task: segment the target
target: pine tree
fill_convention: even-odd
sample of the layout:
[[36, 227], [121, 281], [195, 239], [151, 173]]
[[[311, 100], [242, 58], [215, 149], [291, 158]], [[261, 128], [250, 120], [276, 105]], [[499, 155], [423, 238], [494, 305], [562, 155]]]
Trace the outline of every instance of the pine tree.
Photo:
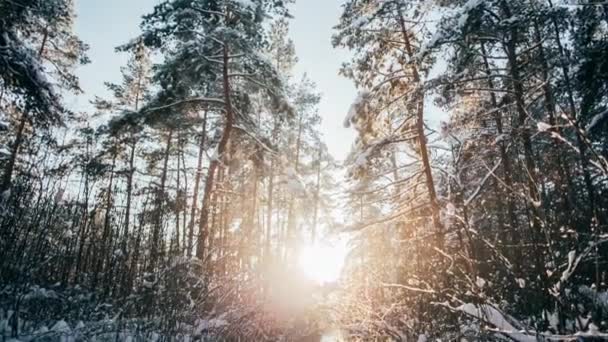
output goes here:
[[[123, 79], [121, 84], [106, 84], [113, 96], [113, 100], [107, 101], [98, 98], [95, 103], [99, 112], [111, 114], [110, 120], [103, 128], [107, 146], [107, 152], [111, 157], [114, 171], [109, 175], [112, 181], [115, 174], [124, 177], [126, 196], [124, 206], [124, 217], [117, 220], [123, 224], [122, 231], [115, 232], [122, 258], [122, 278], [120, 282], [123, 292], [127, 294], [133, 283], [133, 278], [129, 277], [128, 260], [131, 253], [131, 248], [139, 248], [139, 246], [129, 246], [132, 236], [131, 225], [134, 207], [133, 202], [135, 183], [136, 164], [138, 155], [138, 144], [143, 138], [145, 128], [144, 121], [138, 111], [150, 100], [151, 72], [151, 64], [148, 52], [141, 42], [134, 51], [127, 64], [122, 70]], [[107, 193], [109, 197], [114, 190], [109, 183]], [[107, 210], [106, 213], [108, 220], [110, 214]], [[112, 198], [107, 197], [109, 205]], [[122, 166], [116, 167], [117, 161]], [[115, 260], [112, 264], [116, 264]]]
[[66, 110], [61, 102], [60, 89], [75, 92], [80, 91], [77, 78], [74, 74], [74, 66], [89, 62], [85, 55], [87, 48], [72, 32], [73, 20], [73, 3], [69, 1], [59, 1], [51, 3], [44, 1], [30, 1], [22, 2], [5, 1], [0, 4], [2, 13], [0, 19], [0, 44], [3, 48], [0, 57], [3, 61], [0, 72], [2, 78], [0, 96], [0, 107], [6, 112], [9, 108], [15, 117], [14, 139], [9, 158], [5, 165], [0, 192], [4, 192], [10, 188], [20, 149], [23, 143], [26, 126], [31, 125], [32, 129], [45, 128], [64, 122]]
[[[157, 76], [161, 81], [170, 83], [169, 77], [178, 77], [180, 83], [186, 87], [186, 97], [177, 99], [168, 105], [189, 104], [201, 104], [213, 106], [215, 110], [223, 111], [224, 126], [217, 147], [216, 157], [211, 160], [203, 194], [202, 205], [200, 211], [197, 255], [199, 259], [204, 260], [207, 254], [206, 247], [208, 237], [211, 233], [209, 227], [210, 201], [220, 163], [227, 164], [228, 144], [238, 119], [239, 113], [246, 113], [246, 108], [240, 107], [247, 104], [247, 99], [237, 86], [252, 85], [274, 97], [282, 95], [280, 88], [276, 88], [280, 83], [271, 64], [259, 56], [259, 49], [262, 43], [262, 22], [265, 12], [282, 12], [281, 6], [273, 5], [269, 7], [264, 3], [215, 2], [182, 1], [178, 2], [166, 2], [157, 6], [154, 12], [146, 18], [144, 36], [144, 41], [151, 46], [160, 47], [168, 43], [171, 37], [177, 44], [175, 52], [161, 68]], [[201, 89], [197, 81], [206, 78], [218, 81]], [[259, 77], [250, 73], [251, 68], [258, 70]], [[173, 37], [166, 35], [171, 31], [176, 32]], [[219, 47], [223, 52], [219, 55], [215, 52]], [[193, 93], [200, 96], [191, 96], [187, 93]], [[172, 21], [165, 20], [172, 17]]]

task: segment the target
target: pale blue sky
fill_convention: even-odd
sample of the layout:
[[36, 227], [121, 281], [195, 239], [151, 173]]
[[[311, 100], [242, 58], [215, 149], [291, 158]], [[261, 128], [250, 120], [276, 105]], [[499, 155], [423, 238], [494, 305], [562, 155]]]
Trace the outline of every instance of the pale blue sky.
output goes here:
[[[345, 159], [355, 136], [352, 131], [343, 127], [343, 120], [356, 93], [352, 82], [338, 75], [339, 66], [348, 58], [347, 52], [334, 50], [330, 43], [332, 28], [337, 22], [340, 14], [342, 0], [299, 0], [292, 10], [294, 18], [290, 32], [295, 43], [300, 62], [296, 69], [297, 74], [308, 73], [309, 77], [317, 83], [319, 91], [324, 95], [319, 109], [323, 118], [322, 131], [331, 153], [338, 159]], [[93, 63], [82, 68], [79, 73], [83, 87], [86, 93], [85, 99], [74, 100], [73, 105], [79, 107], [86, 105], [86, 100], [94, 95], [105, 95], [104, 81], [114, 82], [119, 80], [121, 67], [126, 61], [126, 55], [114, 53], [114, 48], [132, 38], [138, 34], [140, 18], [143, 14], [148, 13], [159, 0], [77, 0], [77, 18], [76, 29], [81, 38], [91, 46], [90, 55]]]

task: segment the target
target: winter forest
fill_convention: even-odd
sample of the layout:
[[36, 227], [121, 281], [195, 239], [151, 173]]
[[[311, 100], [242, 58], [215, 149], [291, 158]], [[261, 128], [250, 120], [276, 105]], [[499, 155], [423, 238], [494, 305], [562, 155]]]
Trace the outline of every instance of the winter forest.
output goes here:
[[[320, 101], [332, 102], [311, 76], [295, 71], [301, 60], [291, 33], [295, 0], [158, 0], [133, 19], [140, 33], [120, 36], [114, 52], [128, 62], [113, 66], [121, 80], [94, 79], [106, 91], [93, 95], [83, 89], [79, 70], [92, 62], [93, 42], [85, 41], [73, 27], [79, 15], [76, 0], [0, 0], [0, 342], [59, 341], [152, 341], [414, 341], [608, 341], [608, 2], [597, 0], [324, 0], [320, 6], [340, 6], [331, 31], [320, 44], [342, 52], [332, 73], [356, 87], [358, 93], [340, 113], [323, 113]], [[349, 142], [321, 132], [329, 120], [345, 125], [355, 137]], [[332, 155], [329, 144], [347, 146], [348, 156]], [[88, 106], [73, 106], [74, 99], [82, 99]], [[298, 0], [299, 7], [313, 0]]]

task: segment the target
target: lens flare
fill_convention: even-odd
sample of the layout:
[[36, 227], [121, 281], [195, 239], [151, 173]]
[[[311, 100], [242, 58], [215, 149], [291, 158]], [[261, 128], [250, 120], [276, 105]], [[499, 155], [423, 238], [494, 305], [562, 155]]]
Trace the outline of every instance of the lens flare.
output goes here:
[[333, 244], [317, 244], [306, 246], [301, 250], [298, 261], [299, 266], [304, 275], [311, 280], [320, 284], [325, 284], [335, 282], [338, 280], [342, 271], [348, 251], [347, 243], [341, 241]]

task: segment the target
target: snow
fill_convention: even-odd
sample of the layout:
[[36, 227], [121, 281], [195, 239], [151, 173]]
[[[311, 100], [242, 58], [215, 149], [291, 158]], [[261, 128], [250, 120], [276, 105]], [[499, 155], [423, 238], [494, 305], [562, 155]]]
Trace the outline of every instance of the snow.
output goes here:
[[370, 16], [367, 14], [362, 14], [353, 20], [351, 25], [356, 28], [359, 28], [363, 26], [369, 22], [370, 20]]
[[514, 24], [521, 20], [521, 18], [517, 16], [512, 16], [514, 17], [511, 17], [501, 21], [502, 24], [505, 25], [509, 26]]
[[484, 0], [469, 0], [464, 6], [464, 10], [468, 12], [476, 8], [484, 2]]
[[460, 28], [464, 27], [468, 21], [469, 15], [469, 13], [467, 12], [465, 12], [459, 17], [457, 27]]
[[457, 211], [456, 206], [452, 203], [451, 202], [446, 205], [447, 213], [448, 216], [455, 216]]
[[212, 318], [214, 319], [206, 320], [199, 320], [196, 325], [195, 334], [196, 335], [200, 335], [204, 332], [214, 329], [216, 329], [224, 327], [228, 325], [228, 322], [223, 319], [219, 318]]
[[71, 333], [71, 330], [68, 324], [63, 320], [61, 320], [54, 324], [53, 326], [50, 330], [54, 332], [62, 333], [67, 334]]
[[6, 190], [0, 195], [0, 199], [4, 200], [2, 201], [6, 201], [10, 198], [11, 194], [11, 190], [10, 188]]
[[592, 130], [603, 122], [604, 122], [608, 121], [608, 110], [605, 111], [598, 114], [593, 117], [588, 125], [587, 124], [586, 131], [588, 132], [592, 131]]
[[451, 130], [450, 126], [447, 122], [443, 121], [441, 121], [440, 124], [440, 132], [441, 138], [445, 140], [445, 139], [449, 138], [451, 132], [449, 131]]
[[209, 158], [210, 161], [219, 161], [219, 155], [218, 150], [219, 149], [215, 148], [213, 153]]
[[482, 305], [479, 307], [474, 304], [470, 303], [466, 303], [457, 308], [458, 311], [461, 311], [473, 317], [486, 321], [490, 323], [498, 329], [502, 331], [516, 331], [515, 327], [510, 323], [508, 322], [503, 314], [493, 307], [489, 305]]
[[288, 167], [285, 171], [285, 176], [287, 177], [286, 181], [286, 185], [289, 191], [295, 193], [302, 195], [306, 193], [306, 188], [303, 181], [298, 174], [294, 168]]
[[576, 255], [576, 251], [573, 250], [568, 253], [568, 265], [567, 269], [563, 272], [561, 278], [559, 279], [563, 282], [567, 281], [573, 271], [573, 269], [575, 265]]
[[488, 305], [484, 305], [478, 306], [471, 303], [467, 303], [456, 308], [457, 311], [461, 311], [470, 316], [479, 319], [492, 325], [498, 333], [509, 336], [513, 340], [519, 342], [533, 342], [537, 341], [534, 334], [517, 330], [506, 318], [504, 314], [492, 306]]
[[369, 148], [364, 151], [358, 154], [355, 160], [352, 165], [353, 166], [351, 167], [356, 169], [365, 167], [368, 163], [369, 158], [372, 152], [372, 148]]
[[286, 176], [290, 177], [291, 178], [297, 177], [297, 173], [293, 167], [287, 167], [285, 171]]
[[55, 195], [54, 199], [55, 203], [61, 203], [63, 201], [63, 197], [65, 193], [65, 189], [59, 189], [57, 193]]
[[304, 189], [302, 186], [302, 184], [296, 179], [290, 178], [292, 179], [288, 179], [286, 184], [289, 191], [292, 192], [296, 193], [300, 193], [305, 190]]
[[574, 251], [570, 251], [568, 255], [568, 260], [569, 268], [571, 267], [575, 259], [576, 255], [576, 251], [572, 250]]
[[462, 8], [458, 21], [458, 29], [462, 29], [466, 24], [468, 22], [469, 14], [469, 13], [483, 3], [483, 0], [468, 0], [468, 1]]
[[358, 95], [352, 104], [344, 121], [344, 127], [349, 129], [356, 119], [357, 116], [361, 113], [364, 106], [367, 101], [367, 99], [370, 95], [370, 91], [361, 91]]
[[[461, 7], [455, 11], [450, 11], [451, 13], [444, 18], [451, 17], [456, 19], [456, 23], [455, 27], [449, 27], [448, 30], [456, 29], [457, 30], [462, 30], [467, 23], [470, 16], [470, 12], [478, 7], [483, 4], [483, 0], [469, 0]], [[438, 30], [427, 43], [423, 44], [420, 48], [418, 52], [413, 57], [414, 60], [418, 61], [422, 59], [426, 54], [428, 50], [434, 48], [442, 39], [447, 32], [442, 32], [442, 30]]]
[[251, 0], [233, 0], [233, 2], [241, 6], [242, 7], [254, 9], [256, 7], [255, 3]]
[[36, 332], [36, 334], [43, 334], [48, 332], [49, 330], [49, 328], [48, 327], [43, 325], [43, 326], [39, 328]]
[[45, 72], [44, 67], [37, 56], [37, 52], [27, 47], [27, 45], [19, 40], [18, 35], [10, 31], [2, 32], [3, 38], [6, 42], [6, 46], [5, 50], [9, 51], [9, 56], [15, 59], [19, 59], [13, 63], [20, 65], [19, 66], [21, 70], [15, 71], [18, 73], [26, 73], [30, 80], [37, 85], [39, 89], [36, 96], [38, 96], [43, 103], [51, 109], [60, 107], [57, 101], [57, 96], [52, 85], [47, 78]]
[[94, 220], [94, 224], [99, 227], [100, 227], [103, 225], [105, 217], [105, 211], [100, 209], [95, 212]]
[[[453, 309], [464, 313], [471, 317], [478, 319], [492, 326], [492, 330], [501, 335], [507, 336], [510, 340], [518, 342], [537, 342], [539, 337], [544, 341], [565, 340], [566, 336], [553, 335], [549, 333], [541, 333], [531, 330], [520, 330], [513, 325], [513, 323], [521, 325], [520, 323], [504, 314], [499, 310], [492, 306], [487, 304], [477, 305], [471, 303], [467, 303]], [[598, 327], [592, 323], [590, 323], [586, 332], [578, 332], [573, 336], [599, 336], [606, 337], [607, 335], [600, 333]], [[557, 325], [557, 314], [547, 313], [551, 325]], [[571, 336], [566, 338], [568, 341], [572, 340]]]
[[599, 329], [594, 323], [590, 323], [588, 330], [588, 334], [593, 335], [599, 335]]
[[542, 122], [538, 121], [540, 122], [537, 122], [537, 128], [539, 132], [547, 132], [551, 130], [552, 126], [546, 123]]
[[154, 288], [155, 283], [154, 282], [146, 281], [148, 280], [143, 280], [142, 285], [147, 288], [152, 289], [150, 288]]
[[503, 134], [498, 135], [495, 140], [494, 143], [496, 145], [502, 142], [507, 140], [509, 136], [508, 135], [503, 133]]
[[55, 291], [51, 290], [47, 290], [44, 288], [42, 288], [35, 286], [33, 287], [32, 287], [29, 293], [28, 293], [24, 296], [24, 300], [41, 299], [57, 299], [58, 297]]
[[[272, 70], [274, 74], [278, 75], [281, 77], [283, 77], [276, 68], [275, 64], [272, 60], [268, 53], [261, 51], [253, 51], [252, 55], [257, 61], [259, 63], [264, 65]], [[284, 83], [288, 83], [284, 80], [283, 81]]]
[[420, 61], [426, 54], [428, 50], [436, 46], [442, 36], [440, 33], [433, 35], [433, 37], [426, 43], [422, 45], [417, 54], [414, 55], [413, 58], [416, 61]]

